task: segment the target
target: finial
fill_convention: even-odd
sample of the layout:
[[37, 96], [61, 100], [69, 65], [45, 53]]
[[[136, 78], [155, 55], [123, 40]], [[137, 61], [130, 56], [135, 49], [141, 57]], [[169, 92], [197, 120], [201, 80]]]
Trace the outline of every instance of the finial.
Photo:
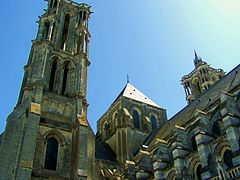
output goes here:
[[128, 73], [127, 76], [127, 83], [131, 82], [130, 81], [129, 78], [130, 80]]

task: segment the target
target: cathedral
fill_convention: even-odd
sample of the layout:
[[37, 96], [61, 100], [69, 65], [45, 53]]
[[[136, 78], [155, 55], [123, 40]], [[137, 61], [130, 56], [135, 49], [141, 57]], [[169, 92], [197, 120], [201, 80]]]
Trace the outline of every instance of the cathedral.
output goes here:
[[24, 75], [17, 103], [14, 109], [7, 118], [5, 130], [0, 136], [0, 180], [97, 180], [217, 180], [240, 179], [240, 64], [227, 74], [221, 69], [213, 68], [196, 53], [193, 60], [194, 70], [182, 78], [181, 83], [185, 92], [188, 105], [171, 118], [167, 119], [166, 110], [154, 102], [132, 84], [128, 82], [110, 106], [97, 122], [97, 134], [93, 132], [87, 119], [87, 110], [88, 103], [86, 98], [87, 88], [87, 75], [90, 64], [89, 51], [90, 33], [88, 29], [88, 23], [91, 12], [90, 6], [84, 3], [77, 3], [70, 0], [48, 0], [48, 8], [39, 18], [39, 25], [37, 35], [33, 41], [28, 60], [24, 68]]

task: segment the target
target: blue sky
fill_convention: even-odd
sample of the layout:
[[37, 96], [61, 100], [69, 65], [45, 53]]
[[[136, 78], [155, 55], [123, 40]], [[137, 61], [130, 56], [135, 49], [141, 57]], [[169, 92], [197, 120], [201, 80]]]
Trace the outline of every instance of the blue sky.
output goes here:
[[[169, 119], [186, 105], [184, 91], [180, 84], [181, 77], [193, 70], [193, 49], [197, 50], [198, 54], [213, 67], [221, 68], [227, 72], [239, 64], [240, 55], [239, 51], [240, 43], [240, 0], [234, 0], [93, 0], [84, 1], [91, 5], [94, 12], [91, 17], [89, 26], [92, 37], [90, 43], [90, 59], [92, 63], [89, 68], [88, 87], [88, 118], [93, 129], [96, 130], [96, 121], [107, 109], [126, 84], [126, 74], [129, 74], [131, 83], [162, 107], [167, 109]], [[0, 22], [0, 35], [1, 39], [0, 48], [1, 52], [0, 91], [0, 133], [4, 130], [6, 118], [13, 109], [16, 104], [23, 76], [23, 67], [26, 63], [31, 45], [31, 41], [36, 36], [38, 15], [41, 15], [47, 4], [44, 0], [24, 0], [20, 1], [1, 1]]]

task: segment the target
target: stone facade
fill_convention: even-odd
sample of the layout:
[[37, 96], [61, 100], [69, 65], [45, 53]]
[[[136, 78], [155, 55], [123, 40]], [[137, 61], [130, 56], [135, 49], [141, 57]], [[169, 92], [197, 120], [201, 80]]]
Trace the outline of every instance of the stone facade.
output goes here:
[[11, 179], [23, 180], [28, 179], [53, 179], [57, 180], [66, 179], [88, 179], [93, 180], [104, 179], [119, 180], [123, 179], [140, 180], [150, 179], [161, 180], [178, 180], [206, 179], [215, 180], [240, 179], [240, 64], [226, 75], [222, 70], [212, 68], [195, 53], [194, 65], [195, 69], [189, 74], [183, 77], [182, 81], [186, 94], [186, 98], [189, 104], [168, 121], [166, 111], [151, 100], [130, 83], [127, 84], [106, 112], [97, 122], [97, 135], [94, 134], [87, 120], [87, 102], [86, 98], [87, 72], [90, 62], [88, 56], [88, 48], [90, 36], [88, 29], [88, 20], [91, 13], [89, 5], [83, 3], [79, 4], [66, 0], [49, 0], [47, 10], [39, 19], [39, 27], [36, 39], [32, 41], [32, 46], [27, 64], [24, 68], [25, 72], [17, 105], [7, 119], [7, 123], [4, 133], [0, 135], [0, 179], [6, 180]]
[[86, 118], [87, 110], [86, 89], [87, 77], [87, 70], [90, 63], [88, 57], [88, 47], [90, 35], [88, 31], [88, 20], [90, 13], [90, 7], [86, 4], [78, 4], [70, 1], [60, 0], [48, 0], [48, 10], [39, 18], [39, 27], [36, 39], [32, 41], [32, 46], [27, 64], [24, 68], [25, 72], [17, 106], [7, 119], [7, 124], [2, 138], [0, 150], [0, 169], [1, 179], [96, 179], [95, 168], [95, 137], [90, 127]]

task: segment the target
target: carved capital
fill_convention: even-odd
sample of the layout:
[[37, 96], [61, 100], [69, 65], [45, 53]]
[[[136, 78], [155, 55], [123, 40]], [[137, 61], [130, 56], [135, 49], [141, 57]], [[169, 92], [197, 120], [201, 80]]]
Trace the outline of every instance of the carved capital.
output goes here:
[[80, 125], [88, 127], [88, 123], [85, 116], [83, 115], [81, 115], [77, 114], [77, 119]]
[[40, 104], [31, 102], [30, 109], [31, 113], [33, 113], [39, 115], [41, 114], [41, 105]]
[[33, 161], [27, 161], [23, 160], [20, 162], [20, 166], [24, 168], [31, 169], [33, 168]]
[[82, 176], [87, 177], [87, 170], [82, 169], [78, 169], [77, 172], [78, 176]]

